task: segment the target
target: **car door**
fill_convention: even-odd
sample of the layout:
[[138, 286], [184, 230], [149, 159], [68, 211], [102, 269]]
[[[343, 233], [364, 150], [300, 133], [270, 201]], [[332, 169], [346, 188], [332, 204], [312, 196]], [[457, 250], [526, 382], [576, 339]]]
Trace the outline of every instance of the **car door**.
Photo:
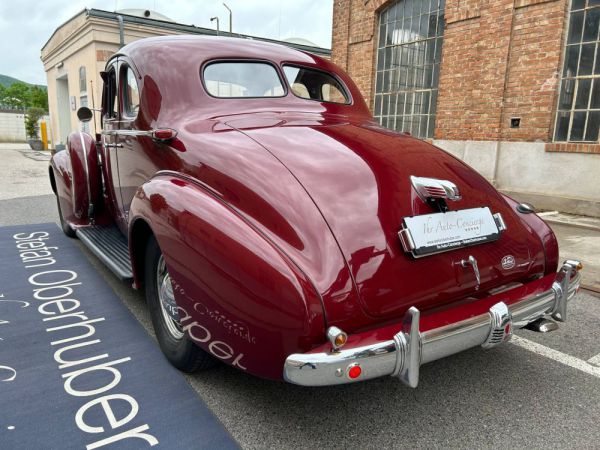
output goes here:
[[107, 67], [106, 71], [102, 72], [101, 75], [104, 82], [102, 96], [102, 131], [101, 136], [103, 156], [102, 157], [105, 168], [105, 173], [107, 177], [106, 189], [111, 200], [111, 205], [114, 212], [115, 223], [124, 233], [126, 230], [126, 220], [123, 214], [123, 204], [120, 192], [120, 185], [118, 167], [118, 150], [119, 146], [117, 132], [120, 127], [117, 74], [118, 68], [118, 60], [114, 59]]
[[120, 63], [119, 71], [120, 103], [120, 128], [117, 133], [118, 147], [118, 167], [123, 213], [127, 219], [132, 200], [139, 187], [152, 177], [159, 169], [161, 159], [152, 140], [148, 135], [148, 126], [140, 116], [141, 96], [141, 79], [129, 60], [123, 59]]

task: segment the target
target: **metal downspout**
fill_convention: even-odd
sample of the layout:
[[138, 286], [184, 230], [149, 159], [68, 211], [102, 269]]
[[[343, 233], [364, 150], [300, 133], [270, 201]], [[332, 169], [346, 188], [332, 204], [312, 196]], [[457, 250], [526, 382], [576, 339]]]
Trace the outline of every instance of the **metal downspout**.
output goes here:
[[515, 5], [515, 1], [513, 0], [511, 10], [509, 41], [507, 48], [507, 52], [505, 60], [505, 69], [501, 108], [499, 124], [498, 140], [496, 144], [496, 151], [494, 169], [492, 183], [494, 187], [498, 187], [497, 177], [498, 175], [498, 167], [502, 145], [502, 140], [504, 135], [503, 130], [505, 115], [506, 98], [508, 87], [510, 62], [513, 42], [514, 24], [515, 14], [516, 10]]
[[117, 18], [119, 26], [119, 48], [121, 48], [125, 45], [124, 30], [124, 21], [122, 16], [118, 14]]

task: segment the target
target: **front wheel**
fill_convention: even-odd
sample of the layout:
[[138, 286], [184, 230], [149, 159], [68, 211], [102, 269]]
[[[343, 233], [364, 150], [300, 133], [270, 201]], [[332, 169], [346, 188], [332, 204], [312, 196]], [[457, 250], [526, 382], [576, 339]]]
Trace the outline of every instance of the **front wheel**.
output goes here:
[[160, 347], [166, 357], [176, 368], [189, 373], [210, 368], [215, 365], [215, 360], [207, 353], [197, 346], [185, 336], [185, 333], [179, 321], [178, 309], [175, 301], [171, 279], [162, 253], [155, 238], [151, 237], [148, 242], [146, 250], [145, 283], [146, 298], [151, 315], [154, 330]]

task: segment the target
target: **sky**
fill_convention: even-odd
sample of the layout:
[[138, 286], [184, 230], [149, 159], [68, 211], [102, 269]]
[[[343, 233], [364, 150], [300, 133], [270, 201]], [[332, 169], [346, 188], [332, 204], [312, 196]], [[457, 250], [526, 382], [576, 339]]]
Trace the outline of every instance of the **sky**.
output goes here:
[[[228, 30], [229, 15], [221, 0], [44, 0], [1, 0], [0, 5], [0, 44], [2, 51], [0, 61], [0, 74], [11, 76], [26, 82], [46, 85], [46, 78], [40, 58], [40, 50], [57, 27], [85, 8], [93, 8], [111, 11], [133, 8], [141, 8], [154, 10], [169, 17], [176, 22], [209, 28], [216, 28], [215, 23], [210, 21], [210, 17], [219, 16], [221, 30]], [[233, 12], [233, 32], [275, 39], [283, 39], [291, 37], [300, 37], [309, 40], [322, 47], [331, 48], [332, 6], [334, 0], [225, 0]]]

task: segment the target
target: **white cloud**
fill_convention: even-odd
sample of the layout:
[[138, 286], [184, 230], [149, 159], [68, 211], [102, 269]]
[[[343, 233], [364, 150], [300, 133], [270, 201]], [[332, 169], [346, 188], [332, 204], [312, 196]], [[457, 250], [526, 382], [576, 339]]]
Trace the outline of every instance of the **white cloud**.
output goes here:
[[[71, 17], [87, 7], [112, 11], [116, 9], [135, 8], [151, 9], [167, 16], [177, 22], [209, 28], [216, 27], [210, 20], [212, 16], [219, 16], [221, 30], [228, 30], [229, 17], [222, 0], [92, 0], [85, 1], [75, 0], [21, 0], [0, 2], [0, 40], [3, 44], [3, 54], [0, 60], [0, 74], [8, 75], [32, 83], [47, 84], [40, 57], [41, 48], [56, 28]], [[307, 39], [322, 47], [329, 48], [331, 44], [332, 0], [227, 0], [226, 2], [233, 11], [233, 32], [277, 39], [299, 37]]]

